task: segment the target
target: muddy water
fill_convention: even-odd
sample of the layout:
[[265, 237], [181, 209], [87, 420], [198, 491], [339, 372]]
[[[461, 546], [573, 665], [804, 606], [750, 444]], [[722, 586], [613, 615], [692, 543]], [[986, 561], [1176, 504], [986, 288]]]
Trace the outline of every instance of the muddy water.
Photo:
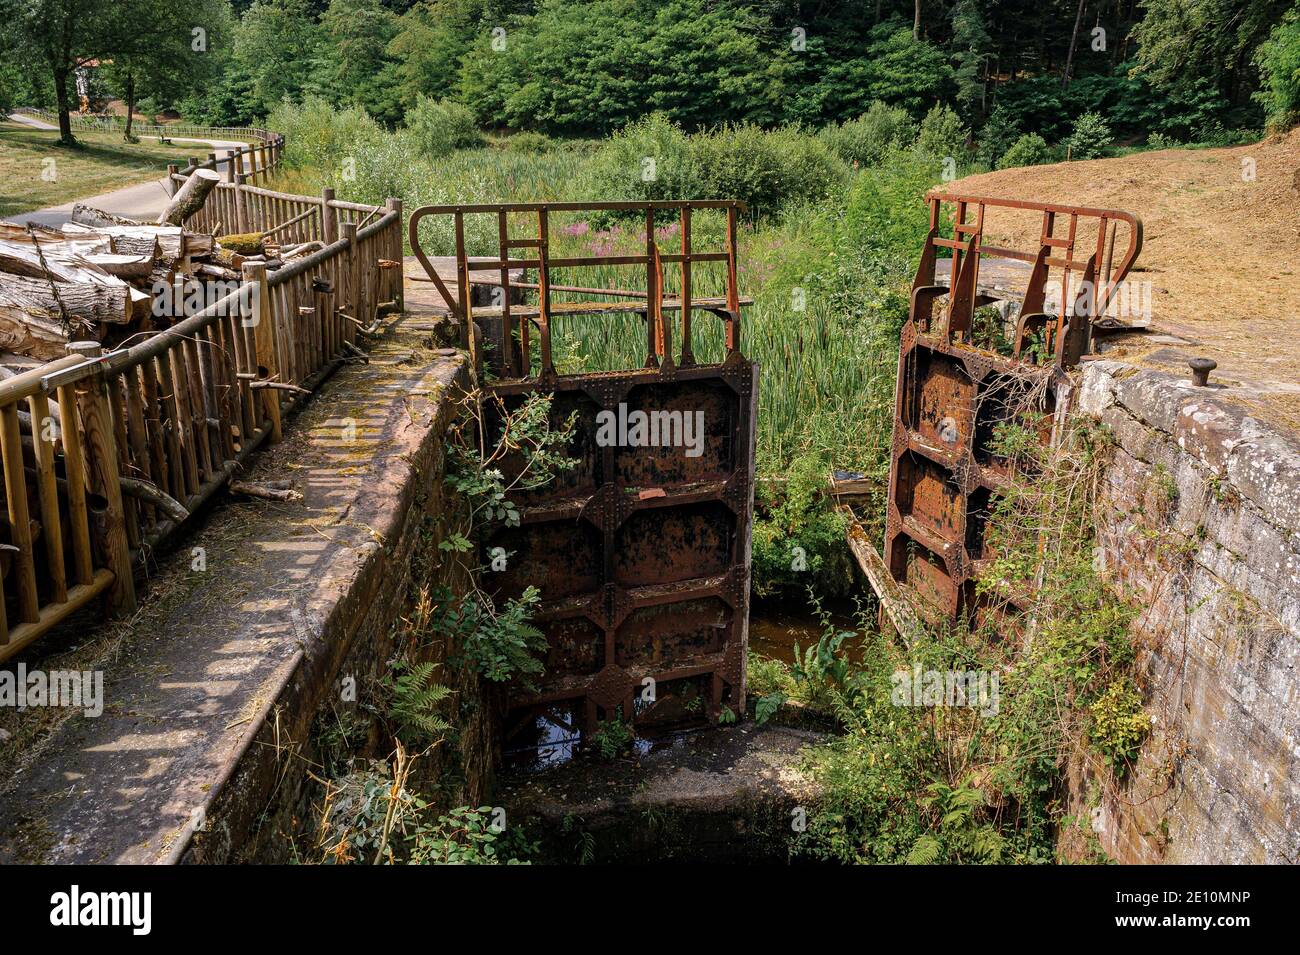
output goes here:
[[[802, 650], [817, 643], [824, 631], [824, 626], [811, 607], [801, 600], [754, 601], [751, 610], [749, 633], [749, 646], [751, 651], [759, 655], [787, 663], [793, 662], [795, 644]], [[859, 631], [852, 604], [846, 601], [825, 606], [830, 614], [830, 622], [838, 630]], [[845, 647], [854, 642], [846, 641]]]

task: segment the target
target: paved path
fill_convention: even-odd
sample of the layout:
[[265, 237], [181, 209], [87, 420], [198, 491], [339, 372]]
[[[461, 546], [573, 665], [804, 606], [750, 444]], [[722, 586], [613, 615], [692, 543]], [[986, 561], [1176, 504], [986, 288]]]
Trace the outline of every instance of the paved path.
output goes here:
[[[438, 486], [435, 466], [453, 405], [439, 397], [468, 386], [464, 359], [427, 348], [428, 334], [396, 322], [370, 343], [370, 363], [345, 365], [295, 416], [281, 443], [263, 448], [245, 464], [247, 480], [291, 479], [303, 498], [290, 504], [224, 497], [193, 531], [212, 572], [193, 573], [190, 542], [153, 560], [149, 589], [138, 616], [110, 627], [75, 621], [24, 651], [30, 669], [68, 668], [68, 653], [77, 655], [75, 668], [102, 672], [104, 711], [93, 718], [76, 708], [40, 707], [0, 715], [15, 741], [0, 745], [0, 862], [154, 863], [181, 856], [193, 821], [205, 822], [198, 858], [216, 862], [279, 841], [277, 823], [260, 840], [247, 840], [248, 824], [270, 797], [275, 779], [297, 779], [305, 765], [298, 754], [314, 713], [336, 694], [342, 660], [388, 653], [391, 644], [373, 628], [402, 604], [419, 527], [423, 496]], [[360, 421], [355, 442], [339, 442], [340, 425]], [[232, 783], [225, 774], [240, 764]]]
[[[155, 220], [165, 207], [168, 200], [164, 177], [95, 196], [78, 198], [76, 202], [84, 203], [114, 214], [149, 221]], [[71, 220], [72, 202], [10, 217], [7, 221], [57, 227]], [[242, 142], [177, 138], [172, 142], [206, 144], [219, 155], [218, 171], [224, 175], [228, 162], [227, 158], [232, 151], [248, 144]], [[40, 129], [53, 130], [55, 126], [18, 114], [10, 114], [8, 118], [13, 121]]]

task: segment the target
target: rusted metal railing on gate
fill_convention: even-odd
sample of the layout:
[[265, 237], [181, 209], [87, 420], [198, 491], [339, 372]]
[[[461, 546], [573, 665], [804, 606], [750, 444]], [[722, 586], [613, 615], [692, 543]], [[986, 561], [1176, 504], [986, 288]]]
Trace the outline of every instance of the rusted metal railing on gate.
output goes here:
[[[1069, 382], [1064, 373], [1092, 349], [1093, 333], [1133, 267], [1142, 245], [1142, 223], [1135, 215], [1117, 210], [937, 193], [930, 195], [930, 227], [913, 285], [910, 313], [902, 331], [896, 395], [884, 561], [892, 577], [921, 598], [922, 605], [946, 617], [974, 617], [985, 608], [974, 584], [992, 556], [985, 536], [995, 500], [1009, 478], [1007, 463], [996, 450], [996, 432], [1000, 424], [1018, 422], [1035, 430], [1045, 442], [1051, 439], [1058, 396]], [[1009, 339], [1009, 356], [975, 341], [975, 310], [1000, 299], [1020, 303]], [[1028, 249], [999, 246], [985, 238], [1008, 216], [1038, 215], [1038, 238]], [[951, 251], [946, 284], [941, 281], [939, 250]], [[951, 238], [945, 237], [944, 207], [951, 208]], [[1047, 292], [1053, 280], [1059, 289], [1053, 309]], [[1091, 252], [1079, 259], [1077, 248], [1086, 239]], [[985, 272], [999, 273], [997, 282], [983, 281]], [[936, 316], [936, 304], [946, 297], [946, 307]]]
[[[500, 330], [493, 336], [504, 377], [523, 377], [530, 371], [518, 356], [529, 354], [532, 327], [538, 333], [541, 378], [553, 378], [552, 322], [557, 318], [585, 314], [639, 313], [645, 318], [647, 335], [647, 366], [662, 364], [688, 366], [695, 363], [691, 312], [698, 310], [717, 315], [724, 323], [727, 355], [739, 353], [741, 298], [737, 289], [737, 218], [747, 210], [743, 203], [733, 200], [702, 200], [696, 201], [515, 203], [424, 206], [411, 213], [408, 230], [411, 249], [465, 331], [477, 319]], [[646, 253], [629, 255], [551, 256], [552, 213], [631, 214], [645, 223]], [[553, 283], [553, 271], [591, 266], [619, 266], [645, 270], [645, 292], [569, 286]], [[451, 215], [455, 240], [457, 294], [452, 292], [421, 247], [419, 227], [424, 218]], [[465, 219], [467, 215], [492, 215], [498, 221], [496, 254], [473, 260], [466, 252]], [[715, 210], [726, 215], [724, 248], [710, 251], [695, 249], [692, 236], [692, 211]], [[726, 296], [715, 298], [693, 296], [692, 266], [710, 262], [726, 262]], [[499, 308], [474, 309], [469, 291], [474, 272], [494, 271], [504, 300]], [[656, 225], [679, 224], [679, 251], [661, 253], [656, 236]], [[566, 292], [637, 300], [606, 303], [553, 301], [554, 294]], [[525, 238], [510, 236], [510, 215], [525, 214], [534, 218], [536, 229]], [[664, 298], [663, 268], [675, 265], [680, 268], [680, 296]], [[680, 355], [673, 358], [672, 329], [665, 316], [674, 311], [680, 315]], [[537, 303], [531, 306], [511, 305], [511, 289], [536, 291]], [[511, 282], [510, 271], [536, 270], [537, 283]], [[462, 341], [472, 352], [476, 367], [482, 363], [471, 335]], [[525, 258], [511, 258], [513, 250], [530, 250]]]

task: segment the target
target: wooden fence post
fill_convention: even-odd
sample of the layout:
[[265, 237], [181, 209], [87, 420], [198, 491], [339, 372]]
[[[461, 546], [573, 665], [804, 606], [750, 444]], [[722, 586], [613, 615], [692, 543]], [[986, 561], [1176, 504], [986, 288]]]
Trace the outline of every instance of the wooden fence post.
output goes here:
[[[234, 177], [235, 188], [234, 193], [235, 222], [233, 232], [238, 233], [248, 233], [251, 229], [247, 209], [247, 197], [244, 190], [245, 175], [238, 170]], [[238, 169], [242, 169], [243, 160], [242, 153], [236, 161]]]
[[[398, 198], [388, 198], [386, 202], [386, 210], [397, 212], [396, 242], [395, 242], [394, 257], [399, 264], [395, 289], [392, 297], [396, 304], [396, 309], [399, 314], [404, 312], [404, 282], [403, 249], [403, 237], [405, 233], [403, 225], [403, 201]], [[507, 251], [502, 251], [502, 258], [507, 257]]]
[[[119, 479], [118, 456], [105, 376], [98, 372], [75, 383], [76, 403], [82, 431], [82, 447], [89, 491], [105, 500], [105, 510], [103, 550], [106, 563], [115, 576], [112, 586], [107, 592], [108, 611], [115, 615], [133, 613], [137, 606], [130, 552], [126, 531], [124, 507]], [[89, 359], [99, 357], [103, 348], [94, 342], [77, 342], [67, 345], [68, 352]], [[76, 423], [64, 420], [64, 428], [76, 427]]]
[[[261, 380], [277, 380], [279, 367], [276, 351], [276, 335], [272, 318], [270, 289], [267, 280], [265, 263], [243, 263], [242, 268], [243, 281], [247, 284], [254, 284], [252, 308], [255, 321], [253, 328], [256, 372]], [[282, 438], [279, 388], [260, 388], [264, 410], [271, 423], [270, 441], [277, 444]]]
[[169, 164], [167, 167], [167, 173], [166, 188], [167, 194], [173, 198], [177, 190], [177, 185], [173, 177], [178, 174], [179, 168], [178, 164]]
[[348, 312], [353, 321], [345, 323], [345, 339], [351, 344], [355, 344], [357, 323], [367, 324], [367, 320], [359, 314], [362, 300], [361, 285], [361, 265], [356, 223], [350, 222], [343, 225], [343, 236], [348, 242], [347, 264], [348, 272]]
[[334, 210], [330, 204], [335, 200], [335, 190], [330, 187], [323, 187], [322, 192], [322, 206], [321, 210], [322, 222], [322, 240], [326, 246], [338, 241], [337, 217]]

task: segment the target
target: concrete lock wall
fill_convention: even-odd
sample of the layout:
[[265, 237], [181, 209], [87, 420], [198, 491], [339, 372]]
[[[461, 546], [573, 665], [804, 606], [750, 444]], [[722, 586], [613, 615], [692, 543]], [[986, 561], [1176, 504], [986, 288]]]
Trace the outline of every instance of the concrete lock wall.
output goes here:
[[[395, 655], [401, 618], [411, 612], [413, 584], [448, 585], [454, 593], [465, 593], [466, 581], [451, 578], [437, 552], [458, 505], [444, 484], [446, 432], [455, 415], [456, 398], [468, 384], [467, 367], [461, 357], [434, 364], [430, 414], [414, 416], [404, 444], [403, 463], [392, 484], [361, 493], [391, 497], [392, 523], [382, 529], [351, 572], [338, 579], [337, 601], [303, 620], [304, 657], [277, 700], [277, 716], [267, 722], [212, 805], [204, 829], [195, 833], [180, 862], [291, 862], [294, 846], [311, 845], [322, 792], [321, 783], [309, 771], [321, 764], [320, 742], [339, 721], [341, 709], [365, 717], [370, 692], [384, 678]], [[492, 782], [497, 712], [475, 670], [447, 664], [451, 649], [445, 640], [434, 640], [423, 656], [438, 665], [438, 681], [451, 686], [460, 705], [453, 707], [451, 740], [422, 754], [410, 782], [437, 781], [452, 802], [476, 804], [486, 796]], [[383, 759], [392, 751], [392, 742], [371, 711], [362, 740], [350, 750], [353, 765], [363, 769], [368, 759]], [[345, 679], [355, 688], [357, 703], [340, 702], [340, 687]], [[408, 399], [397, 392], [388, 399], [409, 408]]]
[[1118, 445], [1107, 467], [1100, 495], [1098, 541], [1103, 568], [1140, 606], [1138, 666], [1153, 729], [1133, 770], [1119, 780], [1072, 766], [1070, 799], [1076, 812], [1086, 815], [1105, 852], [1124, 863], [1280, 863], [1300, 860], [1300, 565], [1300, 443], [1256, 419], [1233, 402], [1230, 387], [1194, 387], [1187, 380], [1110, 361], [1087, 362], [1075, 409], [1110, 426]]

